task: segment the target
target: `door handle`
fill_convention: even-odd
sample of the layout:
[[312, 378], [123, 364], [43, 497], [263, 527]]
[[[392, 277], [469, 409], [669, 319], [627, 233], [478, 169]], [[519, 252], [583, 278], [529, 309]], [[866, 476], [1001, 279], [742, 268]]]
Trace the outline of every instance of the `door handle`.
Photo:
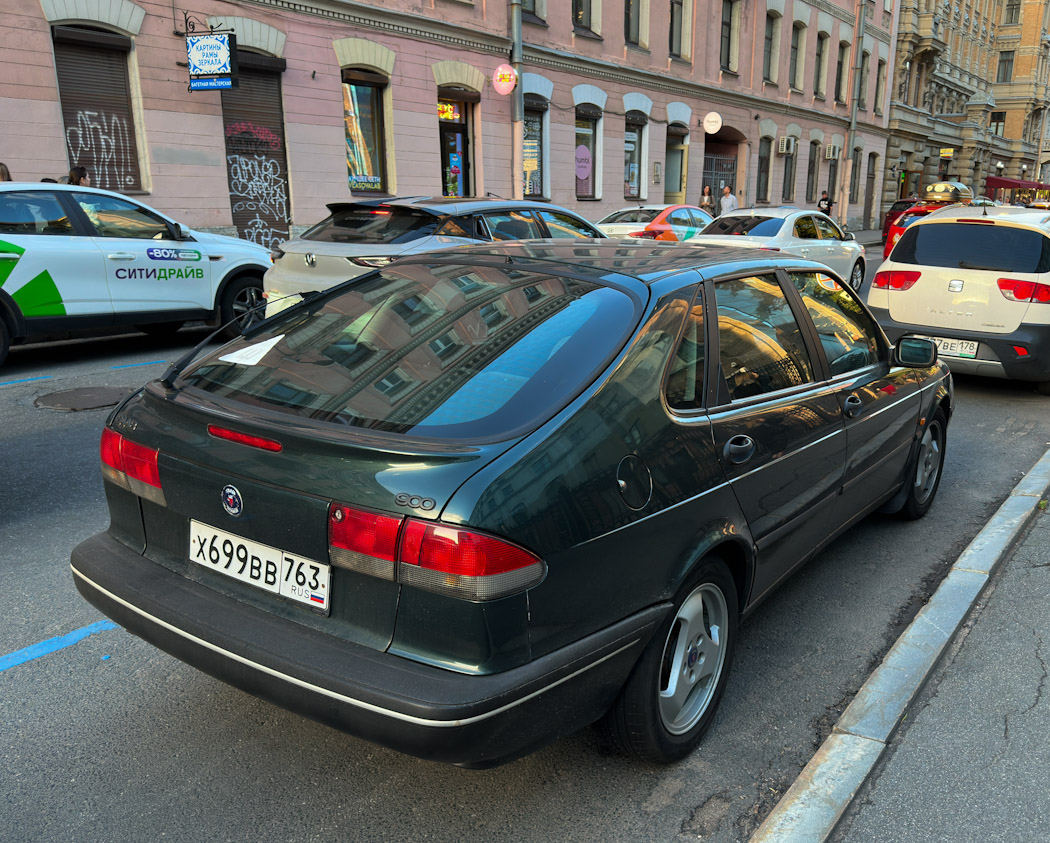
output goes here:
[[131, 261], [135, 260], [135, 256], [133, 253], [121, 252], [113, 253], [107, 254], [107, 259], [114, 261]]
[[727, 462], [734, 465], [739, 465], [744, 463], [751, 459], [756, 449], [756, 445], [753, 439], [745, 435], [738, 435], [729, 439], [725, 445], [723, 453]]
[[847, 417], [854, 418], [862, 412], [863, 408], [863, 402], [861, 398], [855, 394], [852, 394], [847, 397], [844, 403], [844, 411]]

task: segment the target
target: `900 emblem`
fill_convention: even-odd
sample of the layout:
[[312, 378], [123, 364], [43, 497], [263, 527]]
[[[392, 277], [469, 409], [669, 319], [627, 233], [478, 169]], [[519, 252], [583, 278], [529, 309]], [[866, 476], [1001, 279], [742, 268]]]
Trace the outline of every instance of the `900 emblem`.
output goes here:
[[405, 493], [400, 493], [395, 496], [395, 504], [402, 506], [406, 506], [427, 511], [434, 510], [436, 503], [434, 499], [422, 497]]

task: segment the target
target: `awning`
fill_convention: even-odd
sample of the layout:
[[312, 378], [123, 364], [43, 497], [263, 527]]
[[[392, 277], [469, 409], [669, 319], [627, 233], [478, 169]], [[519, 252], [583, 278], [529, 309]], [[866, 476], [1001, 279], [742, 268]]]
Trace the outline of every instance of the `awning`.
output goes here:
[[1018, 189], [1045, 190], [1050, 190], [1050, 185], [1035, 182], [1025, 181], [994, 176], [988, 176], [986, 179], [986, 188]]

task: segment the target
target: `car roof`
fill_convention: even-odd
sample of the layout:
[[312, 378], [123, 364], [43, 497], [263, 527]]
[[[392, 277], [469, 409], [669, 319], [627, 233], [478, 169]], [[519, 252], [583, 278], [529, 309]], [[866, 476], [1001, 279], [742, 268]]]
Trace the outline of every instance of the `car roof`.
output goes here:
[[964, 219], [974, 220], [989, 219], [997, 219], [1013, 224], [1030, 226], [1045, 231], [1050, 230], [1050, 214], [1047, 210], [1010, 206], [983, 206], [952, 205], [944, 207], [917, 220], [913, 225], [928, 225]]
[[599, 282], [613, 274], [633, 278], [647, 284], [652, 284], [664, 278], [694, 269], [706, 276], [719, 275], [724, 271], [769, 269], [789, 263], [793, 266], [810, 266], [827, 273], [825, 266], [789, 254], [763, 253], [752, 248], [707, 244], [640, 241], [632, 238], [610, 239], [549, 239], [473, 245], [400, 258], [399, 263], [440, 262], [469, 263], [472, 259], [490, 257], [500, 258], [509, 263], [548, 265], [552, 263], [561, 264], [578, 276]]
[[608, 213], [606, 216], [617, 213], [636, 210], [663, 210], [678, 206], [674, 204], [639, 204], [637, 205], [631, 205], [622, 207]]
[[824, 215], [816, 209], [804, 209], [796, 207], [781, 206], [768, 208], [764, 207], [758, 208], [754, 207], [738, 209], [727, 213], [720, 214], [718, 218], [727, 217], [760, 216], [772, 218], [786, 218], [794, 214], [803, 213]]

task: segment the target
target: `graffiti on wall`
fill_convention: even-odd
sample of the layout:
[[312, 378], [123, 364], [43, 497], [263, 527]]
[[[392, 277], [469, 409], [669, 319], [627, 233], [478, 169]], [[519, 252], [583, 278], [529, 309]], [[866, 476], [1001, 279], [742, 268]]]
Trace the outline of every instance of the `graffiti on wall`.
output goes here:
[[269, 129], [244, 121], [227, 124], [225, 131], [229, 184], [233, 217], [241, 237], [270, 248], [287, 239], [289, 235], [288, 183], [284, 165], [284, 153], [282, 139]]
[[134, 136], [126, 118], [119, 115], [96, 111], [79, 111], [76, 115], [75, 123], [66, 129], [66, 138], [71, 166], [85, 166], [91, 174], [93, 185], [100, 188], [120, 191], [137, 187], [139, 182], [134, 143]]

